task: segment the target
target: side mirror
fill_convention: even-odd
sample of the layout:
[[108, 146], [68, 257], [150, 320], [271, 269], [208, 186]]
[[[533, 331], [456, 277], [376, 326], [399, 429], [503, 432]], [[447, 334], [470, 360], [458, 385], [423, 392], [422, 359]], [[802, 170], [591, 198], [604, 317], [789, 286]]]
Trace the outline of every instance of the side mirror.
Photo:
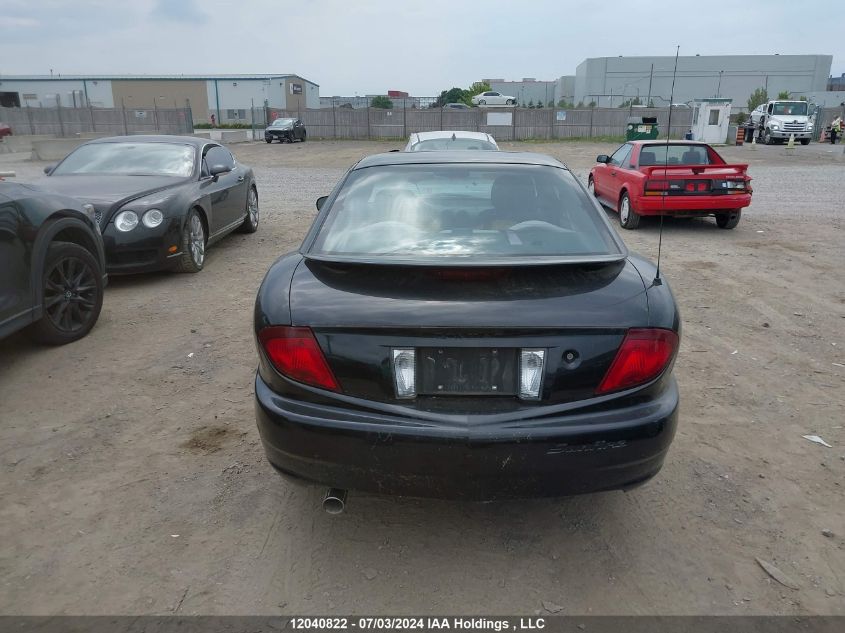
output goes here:
[[316, 201], [316, 208], [320, 211], [322, 207], [326, 201], [328, 197], [329, 196], [320, 196]]
[[604, 154], [600, 155], [597, 155], [596, 162], [605, 164], [609, 162], [609, 156]]
[[44, 174], [49, 175], [51, 174], [54, 169], [55, 169], [56, 165], [48, 165], [43, 168], [43, 170]]
[[209, 172], [213, 179], [217, 179], [221, 174], [228, 173], [232, 171], [232, 167], [222, 164], [215, 164], [210, 167]]

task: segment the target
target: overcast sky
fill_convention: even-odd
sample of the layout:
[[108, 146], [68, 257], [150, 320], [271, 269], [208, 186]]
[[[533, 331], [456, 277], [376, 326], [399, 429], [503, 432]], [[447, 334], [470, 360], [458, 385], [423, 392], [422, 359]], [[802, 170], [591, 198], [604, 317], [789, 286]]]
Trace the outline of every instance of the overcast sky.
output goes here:
[[552, 79], [571, 73], [584, 58], [605, 56], [672, 55], [679, 43], [682, 55], [743, 54], [833, 54], [833, 76], [845, 73], [844, 0], [819, 0], [803, 4], [794, 0], [742, 0], [727, 3], [630, 1], [499, 0], [211, 0], [0, 0], [0, 74], [116, 74], [296, 73], [319, 84], [322, 96], [383, 93], [389, 89], [405, 90], [423, 97], [453, 86], [465, 86], [482, 77]]

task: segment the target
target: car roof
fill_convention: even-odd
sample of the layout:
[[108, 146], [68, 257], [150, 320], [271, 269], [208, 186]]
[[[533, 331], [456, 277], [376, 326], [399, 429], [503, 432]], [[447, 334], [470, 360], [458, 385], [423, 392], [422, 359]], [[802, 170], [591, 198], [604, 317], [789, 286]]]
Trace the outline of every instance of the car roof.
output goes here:
[[537, 153], [520, 152], [461, 150], [450, 151], [404, 152], [393, 152], [373, 155], [365, 157], [352, 168], [359, 169], [380, 166], [415, 164], [512, 164], [546, 166], [567, 169], [566, 165], [551, 156]]
[[162, 135], [133, 135], [129, 136], [116, 136], [93, 139], [84, 144], [93, 144], [123, 142], [148, 143], [169, 143], [186, 144], [200, 147], [214, 141], [207, 138], [188, 136]]
[[450, 139], [454, 137], [462, 139], [473, 139], [487, 141], [491, 138], [489, 134], [481, 132], [469, 131], [462, 131], [443, 130], [437, 131], [419, 132], [415, 133], [418, 142], [421, 141], [439, 139]]
[[[667, 140], [653, 139], [651, 140], [636, 140], [628, 141], [629, 144], [634, 145], [647, 146], [663, 145], [667, 145]], [[707, 143], [699, 141], [687, 140], [669, 140], [668, 143], [672, 145], [688, 145], [709, 146]]]

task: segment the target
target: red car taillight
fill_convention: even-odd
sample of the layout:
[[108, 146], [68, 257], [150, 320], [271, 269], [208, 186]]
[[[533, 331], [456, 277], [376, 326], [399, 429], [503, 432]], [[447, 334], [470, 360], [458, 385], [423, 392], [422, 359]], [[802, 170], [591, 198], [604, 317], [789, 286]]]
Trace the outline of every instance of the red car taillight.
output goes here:
[[259, 333], [259, 341], [273, 365], [280, 373], [293, 380], [313, 386], [339, 392], [339, 386], [310, 328], [304, 327], [274, 326], [262, 329]]
[[662, 329], [629, 329], [618, 351], [614, 360], [597, 390], [597, 395], [629, 388], [650, 381], [662, 373], [674, 357], [678, 346], [678, 336], [674, 331]]

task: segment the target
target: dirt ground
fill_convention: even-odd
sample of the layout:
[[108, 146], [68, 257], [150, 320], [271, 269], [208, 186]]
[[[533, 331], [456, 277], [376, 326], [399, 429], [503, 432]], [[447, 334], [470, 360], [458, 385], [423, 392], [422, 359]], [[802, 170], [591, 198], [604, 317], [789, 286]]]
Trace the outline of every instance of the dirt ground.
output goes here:
[[[346, 514], [331, 517], [320, 510], [321, 489], [289, 485], [279, 478], [264, 459], [251, 409], [256, 358], [251, 331], [251, 310], [257, 287], [272, 260], [298, 245], [315, 213], [314, 204], [360, 156], [402, 146], [397, 143], [312, 141], [294, 145], [247, 144], [232, 146], [239, 160], [256, 168], [263, 222], [256, 235], [234, 235], [209, 251], [205, 270], [197, 275], [156, 274], [111, 279], [100, 320], [88, 338], [67, 347], [42, 349], [18, 334], [0, 344], [0, 614], [109, 614], [448, 613], [533, 614], [558, 608], [565, 614], [845, 614], [845, 166], [840, 147], [744, 147], [724, 148], [727, 159], [751, 163], [755, 200], [735, 231], [719, 230], [713, 220], [666, 221], [663, 267], [682, 310], [685, 334], [676, 367], [683, 402], [679, 430], [665, 466], [651, 483], [628, 493], [616, 492], [564, 499], [485, 504], [388, 498], [352, 493]], [[504, 144], [505, 149], [533, 150], [558, 156], [583, 179], [597, 154], [615, 149], [609, 145], [570, 142]], [[657, 255], [657, 222], [645, 220], [638, 232], [620, 231], [630, 248], [651, 257]], [[22, 182], [36, 177], [44, 165], [0, 155], [0, 169], [16, 169]], [[789, 588], [772, 579], [755, 560], [759, 557], [777, 567], [798, 589]], [[819, 434], [833, 449], [801, 438]]]

